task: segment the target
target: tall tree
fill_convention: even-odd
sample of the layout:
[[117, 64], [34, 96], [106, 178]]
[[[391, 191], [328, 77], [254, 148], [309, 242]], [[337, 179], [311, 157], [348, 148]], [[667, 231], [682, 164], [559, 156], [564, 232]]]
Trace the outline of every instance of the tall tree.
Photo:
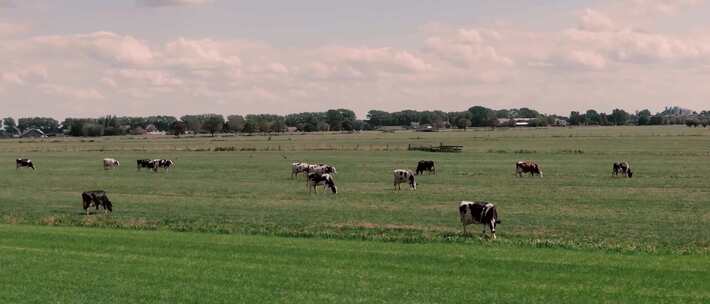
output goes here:
[[181, 135], [185, 134], [186, 128], [187, 128], [185, 122], [181, 121], [174, 121], [172, 127], [172, 131], [175, 136], [178, 137]]
[[229, 130], [233, 132], [241, 132], [244, 127], [245, 122], [246, 122], [243, 116], [239, 115], [229, 115], [227, 118], [227, 125]]
[[216, 132], [222, 131], [225, 121], [223, 116], [218, 114], [206, 114], [204, 120], [202, 127], [204, 129], [208, 131], [213, 137]]
[[651, 113], [648, 109], [641, 110], [643, 111], [638, 112], [638, 125], [649, 125], [650, 123], [651, 118], [652, 114]]
[[601, 118], [599, 114], [596, 110], [591, 109], [586, 111], [585, 117], [586, 123], [592, 125], [600, 125], [601, 123]]
[[195, 133], [199, 133], [202, 129], [203, 122], [203, 118], [199, 115], [185, 115], [180, 118], [181, 121], [185, 122], [187, 129], [194, 132]]
[[612, 112], [611, 117], [611, 121], [616, 125], [622, 125], [626, 124], [626, 123], [629, 118], [629, 114], [625, 111], [621, 109], [614, 109]]
[[7, 117], [3, 119], [3, 123], [5, 128], [5, 132], [13, 134], [16, 130], [15, 129], [17, 126], [15, 121], [14, 118], [10, 117]]
[[493, 126], [493, 127], [497, 125], [497, 121], [496, 112], [488, 108], [480, 106], [473, 106], [468, 110], [471, 114], [471, 125], [474, 127]]
[[572, 125], [580, 125], [584, 123], [584, 119], [582, 115], [580, 115], [580, 113], [576, 111], [572, 111], [570, 114], [569, 120], [569, 124]]

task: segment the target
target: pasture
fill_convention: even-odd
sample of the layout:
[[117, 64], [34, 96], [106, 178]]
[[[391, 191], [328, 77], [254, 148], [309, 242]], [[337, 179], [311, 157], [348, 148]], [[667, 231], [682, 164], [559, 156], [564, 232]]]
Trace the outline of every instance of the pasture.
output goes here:
[[[3, 231], [16, 231], [3, 234], [3, 266], [33, 262], [32, 271], [48, 271], [52, 264], [42, 258], [46, 252], [30, 249], [46, 240], [66, 257], [85, 254], [88, 259], [105, 251], [98, 244], [125, 248], [111, 253], [111, 258], [132, 259], [134, 246], [155, 256], [170, 255], [150, 267], [187, 263], [185, 272], [164, 274], [171, 278], [190, 277], [194, 256], [180, 254], [166, 240], [186, 240], [178, 246], [220, 246], [224, 240], [236, 248], [249, 243], [283, 263], [296, 261], [302, 253], [320, 262], [343, 265], [338, 272], [344, 275], [332, 284], [363, 284], [352, 290], [312, 290], [308, 280], [294, 281], [291, 291], [271, 300], [336, 301], [327, 296], [370, 288], [365, 301], [397, 302], [369, 282], [382, 275], [389, 280], [406, 275], [403, 268], [425, 275], [432, 271], [441, 272], [431, 278], [413, 278], [394, 289], [411, 296], [409, 288], [430, 281], [433, 289], [454, 286], [481, 285], [487, 282], [467, 271], [459, 257], [486, 257], [505, 266], [495, 285], [500, 302], [539, 302], [547, 296], [568, 302], [594, 301], [594, 293], [617, 294], [610, 301], [708, 302], [708, 291], [690, 291], [708, 278], [710, 243], [710, 129], [680, 127], [611, 127], [607, 128], [572, 128], [473, 130], [467, 132], [326, 134], [263, 136], [156, 138], [132, 137], [85, 139], [2, 140], [0, 146], [0, 221]], [[497, 205], [502, 223], [497, 229], [498, 241], [479, 240], [480, 226], [470, 226], [473, 236], [462, 236], [457, 211], [458, 200], [487, 200]], [[322, 162], [337, 166], [338, 194], [308, 194], [303, 177], [290, 179], [291, 161]], [[438, 176], [417, 176], [418, 191], [392, 191], [392, 169], [413, 169], [421, 158], [436, 161]], [[105, 189], [114, 203], [114, 214], [85, 216], [81, 204], [81, 191]], [[650, 289], [683, 277], [687, 283], [673, 295], [642, 291], [647, 285], [624, 282], [622, 290], [635, 289], [640, 297], [627, 297], [616, 289], [614, 276], [648, 282]], [[136, 171], [135, 159], [164, 158], [176, 160], [176, 167], [167, 172]], [[514, 177], [515, 160], [537, 160], [544, 172], [544, 178]], [[407, 151], [407, 144], [434, 145], [441, 143], [465, 146], [463, 153], [436, 153]], [[611, 162], [628, 159], [635, 172], [633, 179], [611, 178]], [[451, 302], [465, 299], [439, 289], [440, 296], [453, 299], [399, 297], [402, 302]], [[266, 261], [254, 259], [233, 267], [266, 267], [272, 271], [262, 276], [252, 273], [260, 281], [279, 272]], [[239, 287], [242, 292], [267, 293], [276, 287], [261, 282]], [[38, 170], [15, 169], [14, 158], [31, 157]], [[118, 158], [122, 165], [116, 170], [102, 170], [101, 158]], [[228, 247], [221, 247], [223, 258], [207, 267], [219, 268], [229, 264]], [[518, 284], [541, 284], [550, 277], [549, 288], [517, 289]], [[62, 248], [63, 238], [85, 238], [94, 244], [81, 245], [79, 240], [68, 241], [73, 247]], [[40, 228], [35, 225], [98, 227], [103, 229]], [[302, 248], [301, 254], [275, 253], [290, 246]], [[307, 278], [320, 269], [289, 270]], [[609, 258], [613, 265], [589, 264], [591, 260]], [[131, 274], [131, 269], [114, 269], [119, 277]], [[609, 289], [591, 287], [599, 277]], [[505, 298], [505, 294], [529, 294], [530, 298]], [[333, 246], [351, 253], [331, 252], [321, 246]], [[521, 269], [533, 272], [527, 277], [512, 276]], [[0, 292], [0, 298], [13, 299], [13, 292]], [[680, 269], [672, 266], [686, 260], [694, 261]], [[369, 249], [377, 252], [378, 258], [369, 262]], [[156, 230], [160, 232], [129, 232], [125, 229]], [[358, 297], [344, 297], [341, 302], [357, 302]], [[343, 253], [346, 260], [328, 261]], [[394, 262], [390, 269], [376, 263]], [[117, 240], [97, 240], [115, 234]], [[225, 278], [213, 284], [233, 284]], [[598, 277], [583, 275], [598, 270]], [[154, 247], [144, 245], [161, 238]], [[412, 259], [397, 260], [411, 253]], [[538, 265], [538, 259], [552, 264]]]

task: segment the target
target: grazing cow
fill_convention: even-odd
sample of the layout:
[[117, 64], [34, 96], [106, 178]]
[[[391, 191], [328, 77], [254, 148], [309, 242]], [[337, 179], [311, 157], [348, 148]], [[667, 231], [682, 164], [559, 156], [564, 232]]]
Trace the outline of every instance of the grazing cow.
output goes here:
[[153, 169], [154, 165], [152, 160], [148, 159], [141, 159], [137, 160], [137, 170], [139, 170], [142, 168], [146, 168]]
[[418, 163], [416, 170], [416, 175], [419, 175], [424, 173], [424, 171], [427, 171], [431, 173], [436, 174], [436, 170], [435, 167], [434, 162], [430, 160], [420, 160]]
[[496, 239], [495, 230], [496, 225], [502, 223], [498, 218], [497, 210], [494, 204], [486, 202], [476, 202], [462, 201], [459, 205], [459, 210], [460, 220], [463, 226], [464, 235], [466, 232], [466, 226], [475, 223], [483, 225], [483, 236], [485, 236], [486, 230], [488, 226], [492, 234], [492, 239]]
[[115, 159], [111, 158], [107, 158], [103, 159], [103, 164], [104, 170], [108, 170], [116, 168], [121, 165], [120, 164], [119, 161]]
[[337, 188], [331, 175], [329, 174], [309, 173], [307, 176], [308, 182], [307, 180], [309, 192], [313, 191], [317, 193], [316, 187], [321, 184], [324, 188], [323, 193], [328, 187], [332, 191], [333, 195], [337, 193]]
[[337, 172], [336, 168], [333, 166], [325, 164], [321, 164], [314, 167], [310, 168], [309, 167], [309, 172], [314, 173], [335, 175]]
[[98, 211], [99, 206], [103, 208], [106, 213], [112, 212], [112, 204], [106, 195], [105, 191], [98, 190], [96, 191], [87, 191], [82, 193], [83, 207], [86, 211], [86, 214], [89, 215], [89, 208], [93, 205]]
[[165, 169], [166, 173], [170, 168], [175, 166], [175, 162], [171, 160], [167, 159], [156, 159], [152, 161], [153, 163], [153, 169], [155, 173], [160, 168]]
[[543, 178], [543, 173], [541, 168], [537, 163], [530, 161], [518, 161], [516, 164], [516, 174], [521, 178], [523, 173], [530, 173], [533, 177], [536, 173], [539, 177]]
[[411, 170], [400, 169], [396, 169], [393, 171], [394, 179], [394, 190], [401, 190], [401, 183], [408, 183], [411, 189], [416, 190], [416, 186], [415, 175]]
[[35, 168], [31, 159], [18, 158], [17, 160], [16, 158], [16, 169], [20, 168], [21, 167], [28, 167], [33, 169], [34, 171], [35, 169]]
[[302, 173], [305, 175], [307, 175], [306, 171], [309, 165], [307, 163], [297, 162], [293, 162], [292, 165], [291, 179], [298, 176], [298, 174]]
[[629, 178], [633, 177], [633, 173], [631, 168], [628, 162], [617, 162], [613, 163], [613, 170], [612, 172], [613, 176], [617, 176], [620, 174]]

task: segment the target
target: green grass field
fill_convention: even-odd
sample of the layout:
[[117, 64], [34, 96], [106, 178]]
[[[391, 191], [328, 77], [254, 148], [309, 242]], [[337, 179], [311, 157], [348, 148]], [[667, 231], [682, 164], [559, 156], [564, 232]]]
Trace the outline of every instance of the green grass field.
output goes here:
[[54, 228], [0, 225], [0, 303], [34, 302], [39, 303], [183, 303], [188, 302], [211, 303], [335, 303], [595, 303], [600, 302], [631, 303], [706, 303], [710, 298], [707, 282], [709, 275], [707, 257], [685, 256], [628, 255], [553, 249], [519, 248], [504, 246], [475, 246], [455, 244], [406, 244], [336, 240], [299, 239], [253, 236], [131, 231], [77, 228]]
[[[206, 276], [200, 269], [219, 269], [208, 289], [229, 298], [229, 292], [272, 295], [267, 301], [384, 302], [455, 302], [459, 301], [538, 302], [548, 297], [563, 302], [710, 302], [707, 285], [710, 247], [710, 129], [678, 127], [618, 127], [614, 128], [573, 128], [470, 130], [466, 132], [328, 134], [199, 138], [132, 138], [0, 140], [0, 185], [0, 219], [3, 245], [2, 270], [29, 264], [33, 266], [24, 279], [3, 278], [13, 287], [54, 268], [43, 251], [35, 248], [47, 242], [51, 252], [68, 257], [86, 255], [87, 262], [108, 267], [106, 262], [96, 262], [104, 244], [125, 249], [112, 252], [109, 259], [138, 260], [146, 267], [115, 269], [117, 279], [111, 279], [108, 299], [120, 300], [122, 278], [143, 274], [175, 280], [154, 285], [155, 294], [145, 302], [203, 298], [199, 292], [189, 293], [176, 287]], [[293, 262], [305, 256], [327, 263], [333, 258], [326, 246], [335, 246], [353, 254], [335, 262], [342, 267], [325, 276], [338, 286], [323, 289], [313, 281], [287, 277], [288, 289], [271, 285], [272, 277], [296, 272], [306, 279], [322, 268], [294, 265], [280, 273], [264, 259], [231, 265], [229, 248], [241, 248], [241, 244], [262, 244], [257, 254]], [[502, 221], [495, 242], [478, 239], [479, 227], [472, 227], [473, 236], [462, 236], [457, 211], [458, 200], [485, 200], [497, 204]], [[290, 179], [290, 161], [327, 162], [336, 166], [339, 194], [307, 194], [304, 179]], [[466, 286], [479, 286], [487, 282], [465, 270], [465, 257], [504, 261], [505, 267], [488, 269], [497, 273], [494, 294], [489, 297], [465, 292]], [[437, 161], [439, 175], [418, 177], [418, 191], [392, 191], [392, 168], [414, 168], [420, 158]], [[114, 203], [114, 215], [83, 215], [81, 191], [105, 189]], [[136, 172], [135, 160], [141, 158], [172, 158], [178, 165], [169, 173]], [[544, 168], [544, 179], [513, 176], [515, 160], [534, 159]], [[464, 144], [464, 152], [451, 154], [407, 151], [407, 144]], [[252, 284], [238, 287], [222, 268], [270, 268], [269, 275], [245, 274]], [[214, 255], [220, 261], [210, 264], [178, 248], [217, 247], [230, 243]], [[628, 159], [636, 172], [633, 179], [611, 178], [611, 162]], [[57, 298], [57, 302], [88, 302], [98, 294], [90, 290]], [[32, 157], [39, 170], [14, 169], [14, 158]], [[104, 171], [100, 164], [103, 157], [118, 158], [123, 164], [117, 171]], [[401, 280], [389, 295], [387, 287], [371, 285], [381, 277], [388, 282]], [[412, 278], [399, 267], [418, 273], [437, 272], [432, 278]], [[383, 254], [376, 259], [352, 253], [364, 248]], [[167, 259], [142, 259], [131, 249], [139, 247], [150, 255]], [[22, 295], [20, 288], [0, 293], [0, 299]], [[54, 301], [39, 292], [31, 302]], [[284, 252], [284, 245], [302, 249], [308, 253]], [[186, 268], [160, 272], [166, 267], [183, 263]], [[427, 285], [435, 291], [415, 298]], [[168, 240], [185, 240], [171, 249]], [[398, 260], [409, 252], [417, 258]], [[95, 227], [103, 229], [76, 229], [69, 226]], [[129, 232], [124, 229], [160, 231], [156, 232]], [[394, 264], [377, 269], [384, 260]], [[56, 270], [70, 276], [73, 270]], [[52, 229], [34, 226], [64, 226]], [[664, 282], [677, 288], [662, 288]]]

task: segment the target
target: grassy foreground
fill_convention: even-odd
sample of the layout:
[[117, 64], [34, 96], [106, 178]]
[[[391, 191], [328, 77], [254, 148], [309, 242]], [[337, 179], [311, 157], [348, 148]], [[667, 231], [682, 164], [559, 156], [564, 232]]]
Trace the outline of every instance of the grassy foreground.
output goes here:
[[187, 303], [461, 303], [600, 303], [709, 303], [710, 261], [704, 256], [626, 255], [593, 251], [523, 248], [503, 245], [415, 244], [286, 238], [255, 236], [204, 234], [14, 225], [0, 225], [0, 303]]

